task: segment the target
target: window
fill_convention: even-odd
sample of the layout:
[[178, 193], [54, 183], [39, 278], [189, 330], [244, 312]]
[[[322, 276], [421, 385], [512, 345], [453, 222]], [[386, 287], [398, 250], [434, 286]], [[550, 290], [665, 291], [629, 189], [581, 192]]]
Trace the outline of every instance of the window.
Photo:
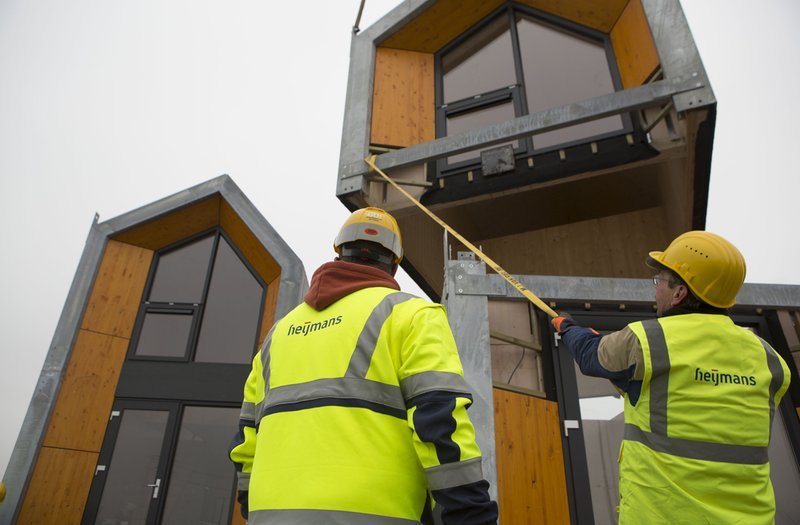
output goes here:
[[[508, 5], [471, 31], [444, 48], [437, 56], [437, 137], [447, 136], [503, 122], [525, 115], [614, 92], [617, 86], [612, 68], [614, 62], [608, 35], [537, 13], [522, 6]], [[515, 154], [527, 156], [619, 134], [625, 131], [625, 123], [619, 115], [539, 134], [523, 139], [451, 156], [438, 162], [438, 174], [442, 176], [479, 167], [481, 151], [511, 144]]]
[[168, 248], [156, 255], [150, 281], [140, 313], [132, 353], [133, 358], [153, 360], [171, 360], [216, 363], [248, 364], [255, 350], [264, 296], [265, 287], [238, 255], [222, 233], [217, 231], [174, 247]]

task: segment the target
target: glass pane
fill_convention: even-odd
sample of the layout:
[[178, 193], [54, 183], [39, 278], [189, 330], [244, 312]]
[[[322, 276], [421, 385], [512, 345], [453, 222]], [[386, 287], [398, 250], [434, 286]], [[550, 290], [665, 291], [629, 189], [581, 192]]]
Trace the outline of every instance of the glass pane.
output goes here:
[[145, 524], [149, 507], [153, 497], [153, 488], [146, 485], [155, 483], [158, 464], [168, 418], [168, 412], [147, 410], [124, 410], [117, 439], [116, 440], [95, 524], [104, 525], [124, 524], [131, 525]]
[[[609, 94], [615, 91], [606, 53], [602, 43], [592, 41], [525, 17], [519, 16], [517, 26], [521, 51], [524, 79], [529, 113], [534, 113], [601, 95]], [[586, 138], [623, 128], [621, 117], [614, 116], [533, 136], [534, 148], [539, 149]], [[552, 53], [555, 48], [559, 53]]]
[[448, 103], [508, 86], [517, 84], [508, 19], [505, 14], [500, 16], [442, 57], [444, 103]]
[[221, 236], [215, 261], [200, 333], [195, 360], [203, 362], [232, 363], [249, 364], [255, 348], [263, 288], [225, 240]]
[[166, 253], [159, 255], [158, 264], [150, 294], [149, 301], [164, 302], [198, 303], [202, 301], [203, 292], [214, 236], [209, 236]]
[[142, 356], [179, 357], [185, 356], [193, 317], [190, 311], [185, 313], [174, 313], [146, 312], [135, 353]]
[[[448, 117], [446, 123], [447, 134], [451, 135], [477, 128], [497, 124], [515, 118], [513, 103], [510, 99], [509, 101], [454, 116]], [[479, 158], [481, 151], [496, 148], [508, 144], [512, 144], [514, 148], [518, 147], [519, 141], [513, 141], [455, 155], [448, 157], [448, 163], [453, 163], [471, 159]]]
[[231, 512], [235, 470], [227, 455], [227, 448], [231, 438], [231, 429], [236, 428], [240, 412], [236, 408], [186, 407], [182, 420], [178, 442], [167, 491], [165, 508], [161, 523], [185, 525], [228, 523]]

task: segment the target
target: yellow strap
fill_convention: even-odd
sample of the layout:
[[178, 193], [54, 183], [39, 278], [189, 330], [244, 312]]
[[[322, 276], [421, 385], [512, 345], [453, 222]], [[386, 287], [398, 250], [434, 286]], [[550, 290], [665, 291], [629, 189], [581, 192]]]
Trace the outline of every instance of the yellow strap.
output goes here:
[[376, 154], [364, 159], [367, 164], [390, 184], [418, 207], [447, 231], [461, 242], [496, 272], [506, 279], [510, 284], [535, 305], [553, 318], [558, 317], [558, 314], [490, 258], [433, 213], [385, 174], [381, 169], [376, 166], [375, 162]]

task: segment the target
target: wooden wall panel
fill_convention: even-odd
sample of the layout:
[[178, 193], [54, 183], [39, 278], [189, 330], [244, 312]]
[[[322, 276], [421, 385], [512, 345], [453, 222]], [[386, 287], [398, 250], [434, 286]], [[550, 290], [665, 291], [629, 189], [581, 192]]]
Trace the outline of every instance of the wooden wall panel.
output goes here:
[[280, 267], [249, 228], [245, 224], [228, 203], [223, 200], [220, 209], [220, 225], [244, 255], [250, 264], [259, 274], [266, 283], [273, 281], [280, 273]]
[[153, 255], [153, 251], [109, 239], [84, 316], [81, 329], [124, 338], [130, 338], [137, 314]]
[[502, 4], [504, 0], [440, 0], [421, 13], [382, 43], [381, 47], [400, 49], [430, 53], [434, 53], [486, 16]]
[[649, 251], [666, 247], [672, 238], [665, 224], [665, 212], [663, 208], [657, 207], [556, 226], [488, 240], [480, 240], [484, 251], [507, 271], [513, 274], [645, 278], [653, 273], [643, 262]]
[[114, 395], [122, 365], [130, 340], [92, 332], [81, 330], [74, 346], [45, 437], [44, 446], [96, 452], [100, 451], [114, 399]]
[[372, 116], [370, 143], [378, 145], [396, 147], [406, 147], [435, 139], [434, 63], [432, 54], [384, 48], [379, 47], [376, 51], [375, 73], [373, 89]]
[[528, 5], [542, 11], [603, 32], [607, 33], [612, 29], [629, 0], [572, 0], [568, 1], [560, 0], [519, 0], [520, 3]]
[[498, 503], [500, 511], [500, 522], [517, 525], [534, 524], [566, 524], [570, 522], [563, 454], [561, 445], [560, 422], [557, 403], [495, 388], [493, 392], [494, 400], [498, 487]]
[[190, 205], [176, 210], [113, 236], [114, 239], [152, 250], [157, 250], [181, 240], [219, 225], [219, 211], [221, 198], [218, 194]]
[[623, 86], [626, 89], [642, 85], [648, 80], [659, 66], [659, 60], [651, 31], [640, 0], [630, 0], [624, 11], [611, 31], [611, 40], [617, 60]]
[[[488, 15], [502, 4], [503, 0], [439, 0], [381, 43], [382, 47], [434, 53]], [[608, 33], [617, 21], [629, 0], [519, 0], [523, 4], [597, 30]]]
[[39, 453], [37, 465], [25, 494], [20, 514], [16, 523], [20, 525], [51, 525], [80, 524], [86, 500], [93, 477], [98, 454], [89, 452], [42, 447]]
[[280, 285], [280, 276], [277, 276], [273, 282], [267, 284], [267, 291], [265, 299], [261, 325], [258, 341], [260, 346], [269, 331], [276, 320], [275, 318], [278, 296]]

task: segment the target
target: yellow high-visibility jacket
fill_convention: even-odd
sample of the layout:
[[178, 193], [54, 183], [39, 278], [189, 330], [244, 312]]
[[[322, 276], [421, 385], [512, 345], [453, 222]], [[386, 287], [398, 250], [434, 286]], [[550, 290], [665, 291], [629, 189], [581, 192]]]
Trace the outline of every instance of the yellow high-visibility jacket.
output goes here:
[[480, 523], [496, 522], [496, 505], [488, 499], [473, 427], [466, 413], [471, 397], [443, 307], [390, 288], [370, 287], [348, 294], [319, 312], [304, 302], [275, 324], [255, 359], [245, 387], [240, 437], [231, 451], [231, 460], [240, 465], [239, 490], [249, 492], [249, 524], [418, 524], [430, 510], [430, 496], [460, 486], [481, 486], [484, 493]]
[[770, 524], [774, 522], [775, 502], [770, 478], [767, 452], [774, 413], [789, 384], [790, 376], [787, 365], [773, 348], [750, 331], [737, 326], [726, 315], [698, 314], [669, 316], [628, 325], [638, 338], [644, 354], [644, 375], [640, 397], [633, 406], [626, 395], [624, 436], [620, 453], [620, 524], [696, 524], [700, 523], [739, 524]]

